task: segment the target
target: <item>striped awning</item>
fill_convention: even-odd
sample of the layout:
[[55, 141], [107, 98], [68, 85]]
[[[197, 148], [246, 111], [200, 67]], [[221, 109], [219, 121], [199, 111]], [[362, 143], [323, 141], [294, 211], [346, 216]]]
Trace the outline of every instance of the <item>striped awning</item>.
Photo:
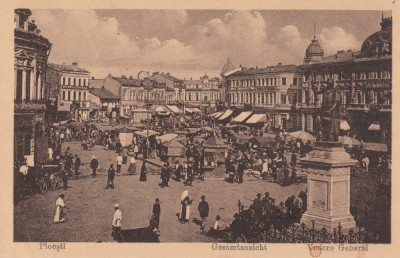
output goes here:
[[239, 115], [232, 119], [234, 120], [231, 121], [238, 122], [242, 122], [252, 114], [252, 111], [244, 111], [246, 112], [241, 112]]
[[261, 122], [265, 122], [267, 121], [266, 114], [253, 114], [247, 121], [246, 123], [249, 124], [253, 124]]

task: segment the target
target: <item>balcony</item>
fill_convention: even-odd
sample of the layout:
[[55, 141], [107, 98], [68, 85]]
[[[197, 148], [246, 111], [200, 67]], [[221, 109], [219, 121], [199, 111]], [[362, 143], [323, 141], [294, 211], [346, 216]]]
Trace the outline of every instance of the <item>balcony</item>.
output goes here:
[[17, 112], [25, 112], [29, 113], [38, 112], [42, 112], [46, 110], [46, 105], [47, 101], [45, 100], [38, 100], [28, 101], [24, 100], [26, 101], [14, 101], [14, 111]]

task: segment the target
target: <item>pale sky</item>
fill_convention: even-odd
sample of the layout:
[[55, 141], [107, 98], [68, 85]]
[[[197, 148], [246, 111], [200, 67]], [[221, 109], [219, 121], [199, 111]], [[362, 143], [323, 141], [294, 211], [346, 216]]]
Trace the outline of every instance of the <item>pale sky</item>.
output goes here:
[[[279, 63], [301, 65], [305, 51], [314, 35], [314, 21], [316, 25], [316, 35], [327, 56], [341, 50], [359, 50], [365, 38], [380, 29], [382, 11], [288, 11], [266, 10], [243, 11], [227, 10], [42, 10], [32, 9], [32, 16], [44, 36], [53, 43], [49, 61], [55, 63], [70, 63], [77, 61], [80, 67], [88, 70], [97, 78], [104, 78], [109, 72], [115, 76], [130, 75], [136, 77], [139, 71], [144, 70], [151, 73], [157, 71], [168, 72], [179, 78], [197, 78], [206, 72], [210, 76], [219, 76], [221, 69], [229, 56], [236, 68], [241, 65], [248, 67], [275, 65]], [[390, 11], [385, 11], [384, 16], [391, 16]]]

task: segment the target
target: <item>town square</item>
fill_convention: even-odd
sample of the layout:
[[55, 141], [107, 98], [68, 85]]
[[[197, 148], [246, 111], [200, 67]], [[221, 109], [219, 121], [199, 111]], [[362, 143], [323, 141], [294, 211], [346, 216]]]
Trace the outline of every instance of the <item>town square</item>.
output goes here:
[[[15, 9], [14, 14], [14, 194], [14, 242], [119, 242], [308, 243], [354, 244], [359, 243], [391, 243], [392, 81], [392, 17], [389, 11], [366, 11], [355, 20], [354, 31], [338, 18], [354, 14], [350, 11], [312, 11], [316, 18], [304, 24], [298, 16], [306, 15], [305, 11], [283, 11], [293, 25], [279, 24], [266, 28], [267, 19], [279, 16], [277, 11], [170, 10], [46, 10]], [[90, 25], [97, 31], [87, 43], [70, 40], [90, 32]], [[66, 27], [65, 39], [60, 39], [53, 25]], [[255, 36], [243, 45], [239, 41], [254, 30]], [[107, 34], [107, 40], [96, 41], [96, 34]], [[363, 28], [363, 21], [368, 15], [370, 28]], [[131, 33], [132, 24], [144, 28]], [[158, 16], [168, 19], [167, 25], [159, 22]], [[267, 30], [274, 40], [263, 38]], [[259, 51], [259, 44], [271, 52]], [[78, 18], [88, 22], [75, 25]], [[173, 23], [180, 14], [182, 22]]]

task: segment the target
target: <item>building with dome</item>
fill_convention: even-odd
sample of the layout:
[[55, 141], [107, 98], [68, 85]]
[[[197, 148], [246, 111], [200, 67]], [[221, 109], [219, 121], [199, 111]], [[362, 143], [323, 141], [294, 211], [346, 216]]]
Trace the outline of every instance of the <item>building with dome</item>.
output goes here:
[[46, 83], [46, 74], [47, 62], [52, 46], [48, 39], [40, 35], [40, 31], [34, 21], [29, 18], [32, 14], [29, 9], [16, 9], [14, 12], [14, 55], [15, 59], [14, 68], [15, 79], [14, 84], [14, 160], [16, 164], [26, 159], [30, 167], [39, 162], [46, 161], [48, 139], [45, 130], [47, 122], [46, 119], [46, 114], [48, 103], [49, 89]]
[[367, 142], [391, 142], [392, 84], [392, 17], [382, 17], [381, 30], [366, 38], [359, 51], [347, 50], [341, 50], [331, 56], [325, 56], [322, 48], [314, 37], [306, 51], [303, 66], [303, 93], [305, 97], [301, 107], [302, 116], [304, 117], [302, 126], [304, 130], [318, 131], [319, 111], [322, 100], [322, 94], [315, 94], [330, 83], [341, 90], [341, 119], [347, 122], [350, 126], [350, 134], [356, 133], [359, 138]]

